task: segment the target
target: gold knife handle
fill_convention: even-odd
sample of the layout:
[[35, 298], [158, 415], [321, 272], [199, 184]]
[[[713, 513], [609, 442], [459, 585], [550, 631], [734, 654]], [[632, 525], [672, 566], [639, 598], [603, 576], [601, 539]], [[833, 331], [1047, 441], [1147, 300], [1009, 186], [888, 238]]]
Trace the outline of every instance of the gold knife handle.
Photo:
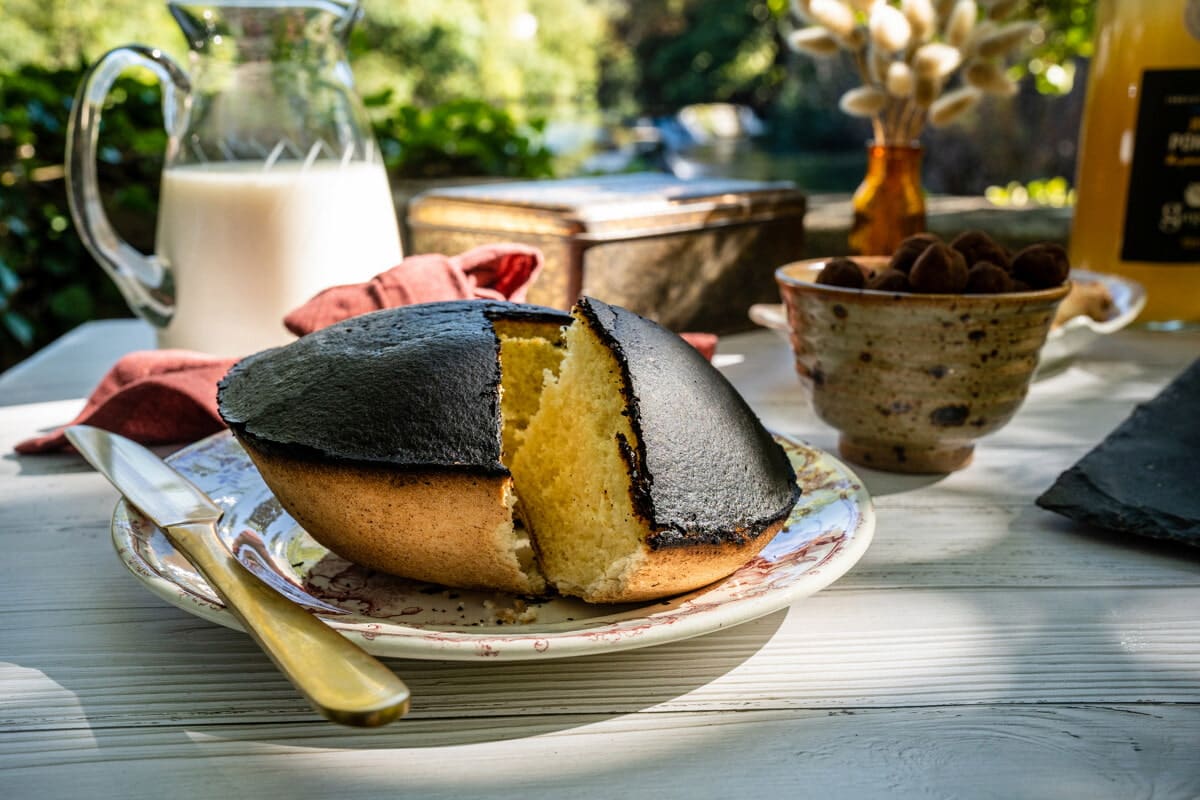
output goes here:
[[390, 669], [300, 606], [269, 587], [246, 568], [223, 546], [212, 523], [188, 523], [169, 527], [165, 532], [174, 545], [198, 568], [246, 630], [318, 712], [333, 722], [357, 727], [372, 727], [386, 724], [407, 713], [411, 691]]

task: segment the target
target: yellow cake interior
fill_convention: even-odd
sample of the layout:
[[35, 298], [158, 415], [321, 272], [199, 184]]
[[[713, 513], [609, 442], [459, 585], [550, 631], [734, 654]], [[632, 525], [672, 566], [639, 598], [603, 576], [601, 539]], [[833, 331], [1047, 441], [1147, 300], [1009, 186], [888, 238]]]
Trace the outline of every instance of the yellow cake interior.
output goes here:
[[[621, 441], [636, 449], [637, 443], [628, 418], [620, 370], [614, 357], [583, 320], [579, 319], [565, 331], [565, 354], [558, 364], [547, 352], [553, 345], [508, 336], [502, 324], [497, 326], [501, 341], [502, 411], [504, 418], [505, 463], [512, 473], [517, 496], [517, 516], [533, 534], [534, 546], [543, 574], [561, 593], [589, 598], [617, 594], [624, 575], [637, 566], [643, 525], [635, 514], [630, 496], [629, 472], [621, 450]], [[535, 387], [534, 373], [541, 379], [541, 387]]]
[[538, 409], [541, 393], [548, 376], [552, 377], [558, 373], [564, 352], [559, 339], [560, 330], [497, 319], [493, 324], [500, 343], [501, 386], [500, 395], [502, 426], [502, 463], [508, 464], [523, 442], [526, 428]]

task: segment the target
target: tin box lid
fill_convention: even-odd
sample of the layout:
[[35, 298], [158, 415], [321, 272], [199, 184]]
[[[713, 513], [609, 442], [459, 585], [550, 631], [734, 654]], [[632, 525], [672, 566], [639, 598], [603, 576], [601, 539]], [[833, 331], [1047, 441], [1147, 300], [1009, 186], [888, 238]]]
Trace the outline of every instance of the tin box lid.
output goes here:
[[805, 206], [804, 195], [789, 182], [766, 182], [720, 178], [682, 179], [663, 173], [638, 173], [609, 176], [460, 186], [428, 191], [413, 199], [409, 209], [409, 224], [568, 236], [587, 239], [628, 238], [696, 228], [714, 224], [747, 223], [783, 217], [803, 217]]

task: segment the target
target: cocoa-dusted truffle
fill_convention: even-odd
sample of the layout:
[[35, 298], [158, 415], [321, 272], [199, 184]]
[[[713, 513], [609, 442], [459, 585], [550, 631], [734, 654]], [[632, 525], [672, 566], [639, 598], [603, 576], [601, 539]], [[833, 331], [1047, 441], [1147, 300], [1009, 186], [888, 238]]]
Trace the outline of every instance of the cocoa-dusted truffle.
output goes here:
[[859, 289], [864, 288], [866, 281], [865, 275], [857, 263], [848, 258], [840, 257], [829, 260], [820, 273], [816, 281], [816, 283], [847, 288]]
[[950, 246], [962, 254], [966, 261], [968, 268], [980, 263], [987, 262], [1006, 270], [1010, 267], [1010, 256], [1007, 250], [996, 242], [987, 234], [981, 231], [973, 230], [962, 233], [951, 242]]
[[930, 245], [940, 243], [940, 239], [935, 235], [927, 233], [921, 233], [908, 237], [902, 241], [890, 259], [888, 267], [906, 274], [910, 272], [916, 260]]
[[992, 262], [982, 261], [971, 267], [968, 272], [967, 283], [965, 291], [969, 294], [996, 294], [1011, 291], [1012, 281], [1006, 270]]
[[1069, 262], [1066, 251], [1062, 246], [1052, 243], [1041, 243], [1027, 247], [1016, 254], [1012, 261], [1012, 273], [1014, 278], [1024, 282], [1035, 289], [1048, 288], [1060, 285], [1067, 279], [1069, 272]]
[[911, 292], [911, 287], [907, 275], [901, 271], [889, 268], [872, 277], [866, 284], [867, 289], [882, 291], [899, 292]]
[[927, 293], [947, 294], [960, 293], [966, 288], [968, 268], [962, 254], [944, 244], [936, 243], [928, 247], [916, 260], [909, 275], [909, 281], [915, 291]]

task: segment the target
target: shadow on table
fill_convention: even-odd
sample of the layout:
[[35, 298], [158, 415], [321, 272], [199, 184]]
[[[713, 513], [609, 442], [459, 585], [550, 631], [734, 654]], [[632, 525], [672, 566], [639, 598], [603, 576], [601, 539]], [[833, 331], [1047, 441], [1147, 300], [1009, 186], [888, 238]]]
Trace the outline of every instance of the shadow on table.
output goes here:
[[914, 491], [934, 485], [944, 480], [950, 476], [943, 474], [906, 474], [890, 473], [852, 464], [848, 465], [860, 477], [872, 497], [881, 497], [896, 494], [901, 494]]
[[[221, 743], [253, 743], [301, 748], [384, 749], [449, 746], [518, 739], [581, 726], [645, 710], [677, 699], [739, 668], [770, 640], [786, 617], [786, 610], [695, 639], [609, 655], [526, 662], [384, 660], [414, 692], [410, 715], [382, 729], [364, 730], [341, 727], [320, 718], [245, 634], [201, 621], [151, 599], [141, 607], [131, 607], [126, 622], [92, 634], [105, 636], [106, 681], [99, 681], [94, 669], [80, 668], [87, 660], [87, 641], [75, 641], [76, 657], [50, 653], [43, 647], [13, 644], [10, 662], [41, 673], [73, 696], [77, 712], [64, 708], [70, 701], [57, 701], [58, 714], [80, 715], [101, 758], [106, 747], [128, 748], [132, 729], [140, 729], [159, 748], [180, 748], [179, 757], [222, 749]], [[96, 597], [96, 604], [120, 602]]]
[[[1200, 547], [1186, 545], [1179, 542], [1114, 531], [1079, 522], [1056, 515], [1048, 520], [1040, 520], [1039, 524], [1047, 528], [1046, 535], [1054, 535], [1086, 545], [1099, 545], [1133, 559], [1147, 557], [1162, 557], [1184, 561], [1191, 561], [1200, 569]], [[1039, 516], [1045, 515], [1039, 511]]]
[[0, 456], [5, 461], [14, 462], [17, 466], [17, 476], [35, 476], [90, 472], [94, 469], [79, 456], [73, 452], [68, 454], [61, 453], [30, 455], [20, 455], [13, 452], [8, 452]]

